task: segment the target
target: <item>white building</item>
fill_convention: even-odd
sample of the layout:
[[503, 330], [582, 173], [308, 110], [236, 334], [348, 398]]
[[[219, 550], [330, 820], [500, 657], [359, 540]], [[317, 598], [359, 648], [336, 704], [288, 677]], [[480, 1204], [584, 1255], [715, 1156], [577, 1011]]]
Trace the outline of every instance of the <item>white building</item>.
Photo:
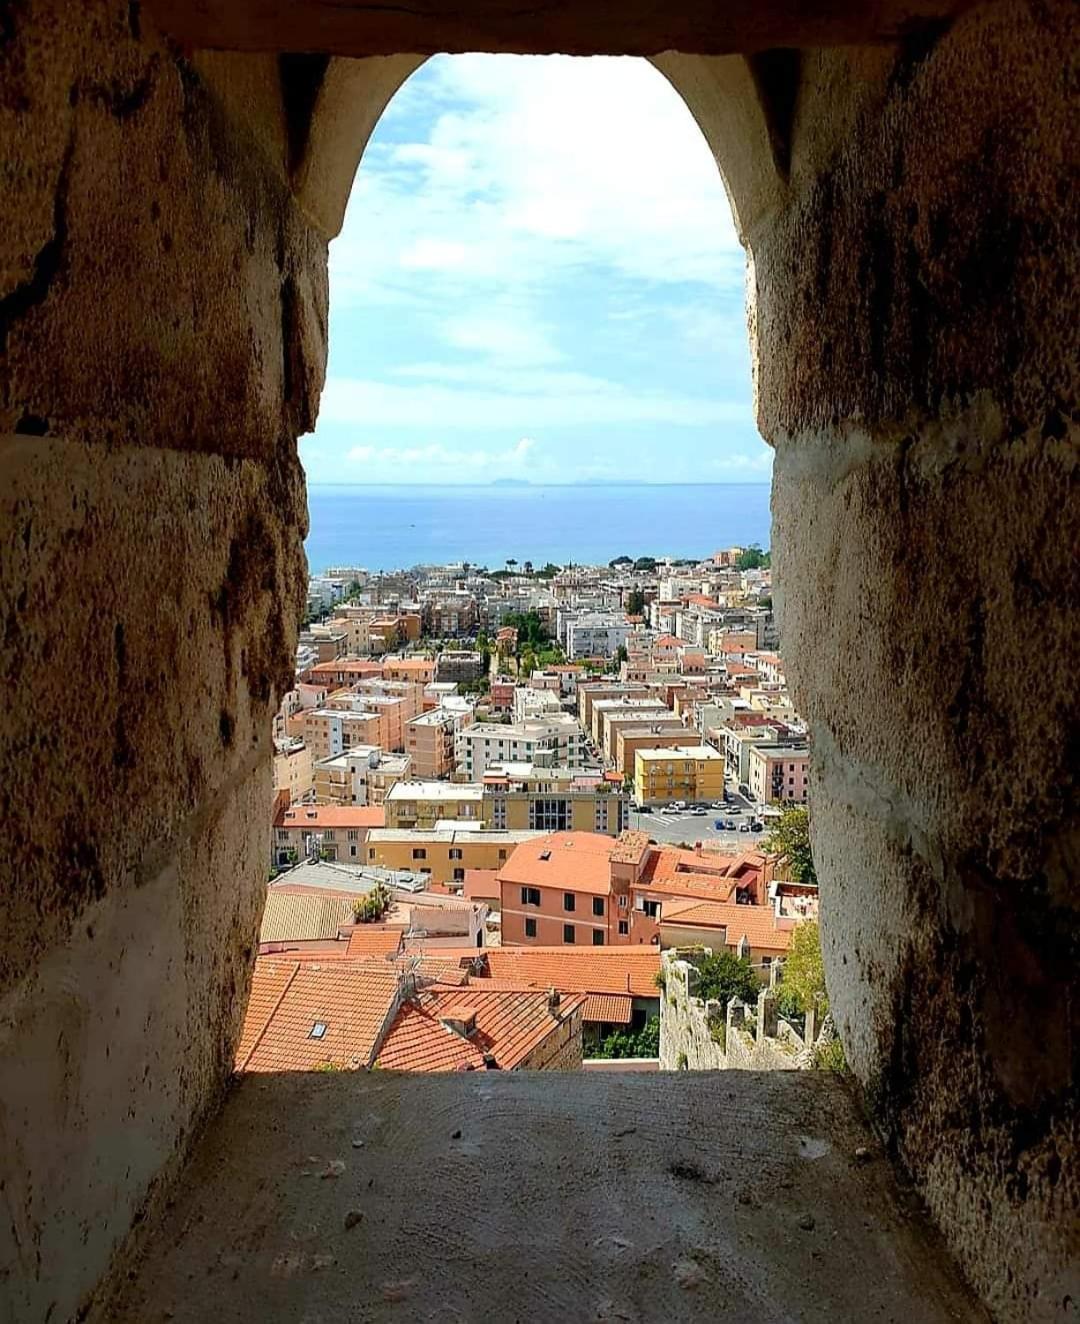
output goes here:
[[455, 739], [455, 759], [458, 769], [470, 781], [479, 781], [491, 765], [509, 762], [532, 763], [547, 767], [562, 765], [576, 768], [582, 766], [584, 758], [584, 735], [578, 722], [570, 714], [561, 714], [542, 720], [531, 720], [508, 725], [493, 723], [477, 723], [459, 731]]

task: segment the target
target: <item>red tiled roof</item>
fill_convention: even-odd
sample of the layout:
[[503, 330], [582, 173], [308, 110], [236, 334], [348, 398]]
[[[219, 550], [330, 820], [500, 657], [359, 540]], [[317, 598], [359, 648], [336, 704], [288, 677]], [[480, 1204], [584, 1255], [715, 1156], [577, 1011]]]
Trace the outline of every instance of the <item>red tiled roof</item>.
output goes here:
[[613, 993], [650, 998], [658, 997], [655, 980], [660, 968], [659, 951], [654, 947], [628, 948], [608, 947], [580, 950], [563, 946], [489, 947], [485, 952], [487, 968], [492, 978], [547, 988], [552, 987], [589, 993]]
[[499, 872], [501, 883], [541, 886], [556, 886], [565, 890], [608, 895], [611, 889], [610, 860], [613, 844], [611, 837], [594, 833], [575, 831], [548, 834], [519, 844]]
[[[236, 1064], [238, 1071], [311, 1071], [329, 1063], [346, 1068], [368, 1067], [398, 995], [399, 977], [393, 967], [365, 962], [334, 960], [324, 964], [263, 957], [256, 960], [252, 995], [242, 1034]], [[320, 1037], [312, 1037], [313, 1028], [320, 1025], [326, 1027]]]
[[611, 862], [638, 864], [649, 847], [649, 838], [648, 833], [634, 830], [626, 830], [619, 835], [610, 856]]
[[385, 810], [383, 806], [348, 806], [313, 804], [300, 804], [289, 807], [275, 819], [275, 827], [291, 828], [300, 827], [314, 829], [341, 828], [351, 829], [381, 827], [385, 826]]
[[[382, 1069], [404, 1071], [442, 1071], [485, 1069], [485, 1054], [490, 1054], [502, 1070], [514, 1069], [584, 1003], [583, 997], [563, 997], [555, 1016], [548, 1007], [548, 995], [544, 990], [506, 991], [485, 988], [482, 983], [445, 990], [430, 988], [418, 992], [399, 1010], [379, 1052], [376, 1064]], [[467, 1038], [446, 1027], [439, 1017], [452, 1013], [456, 1018], [475, 1017], [475, 1029]]]
[[614, 1024], [629, 1024], [632, 1019], [632, 997], [615, 994], [590, 994], [587, 998], [583, 1015], [584, 1021]]
[[381, 956], [385, 957], [397, 955], [401, 947], [402, 930], [381, 925], [360, 924], [349, 933], [347, 952], [348, 957]]
[[661, 925], [688, 926], [699, 928], [724, 928], [726, 945], [734, 950], [744, 935], [753, 949], [771, 952], [786, 952], [790, 947], [792, 930], [778, 927], [771, 907], [688, 900], [666, 903], [661, 906]]

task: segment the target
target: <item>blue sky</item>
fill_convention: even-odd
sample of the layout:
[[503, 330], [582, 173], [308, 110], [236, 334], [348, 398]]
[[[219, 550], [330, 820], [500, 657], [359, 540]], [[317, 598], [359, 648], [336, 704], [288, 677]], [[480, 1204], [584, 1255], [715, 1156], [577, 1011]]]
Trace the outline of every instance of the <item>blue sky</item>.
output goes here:
[[480, 482], [509, 477], [544, 482], [617, 479], [657, 482], [768, 481], [772, 457], [754, 428], [744, 309], [744, 264], [723, 186], [709, 149], [680, 97], [645, 60], [467, 55], [432, 59], [411, 77], [388, 106], [363, 156], [341, 235], [330, 245], [330, 367], [316, 433], [300, 442], [310, 482]]

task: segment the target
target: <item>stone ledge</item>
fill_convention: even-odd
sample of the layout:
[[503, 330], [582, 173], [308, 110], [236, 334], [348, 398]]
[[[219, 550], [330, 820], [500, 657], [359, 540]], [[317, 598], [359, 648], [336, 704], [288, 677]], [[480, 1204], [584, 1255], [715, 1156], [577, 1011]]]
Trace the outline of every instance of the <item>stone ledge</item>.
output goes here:
[[[596, 1074], [521, 1073], [408, 1077], [376, 1072], [247, 1077], [202, 1140], [164, 1223], [152, 1231], [139, 1270], [91, 1318], [125, 1321], [438, 1319], [455, 1320], [896, 1320], [906, 1324], [983, 1319], [878, 1151], [841, 1084], [817, 1073]], [[866, 1145], [871, 1157], [860, 1164], [855, 1150]]]

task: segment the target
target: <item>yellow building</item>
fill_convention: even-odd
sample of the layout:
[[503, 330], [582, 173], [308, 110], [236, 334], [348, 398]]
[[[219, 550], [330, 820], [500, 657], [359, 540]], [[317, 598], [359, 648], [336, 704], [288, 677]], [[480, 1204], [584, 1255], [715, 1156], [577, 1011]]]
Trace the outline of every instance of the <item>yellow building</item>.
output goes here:
[[273, 763], [273, 792], [288, 791], [290, 804], [301, 800], [314, 789], [313, 759], [311, 750], [300, 738], [277, 742]]
[[724, 756], [711, 746], [698, 745], [636, 750], [635, 754], [634, 790], [636, 803], [640, 805], [666, 804], [679, 800], [691, 803], [712, 801], [722, 798], [724, 791]]
[[410, 829], [378, 828], [369, 832], [367, 840], [367, 863], [378, 867], [430, 874], [432, 881], [447, 884], [464, 881], [466, 869], [497, 870], [503, 866], [519, 843], [541, 834], [535, 832], [487, 831], [476, 829], [433, 831]]

